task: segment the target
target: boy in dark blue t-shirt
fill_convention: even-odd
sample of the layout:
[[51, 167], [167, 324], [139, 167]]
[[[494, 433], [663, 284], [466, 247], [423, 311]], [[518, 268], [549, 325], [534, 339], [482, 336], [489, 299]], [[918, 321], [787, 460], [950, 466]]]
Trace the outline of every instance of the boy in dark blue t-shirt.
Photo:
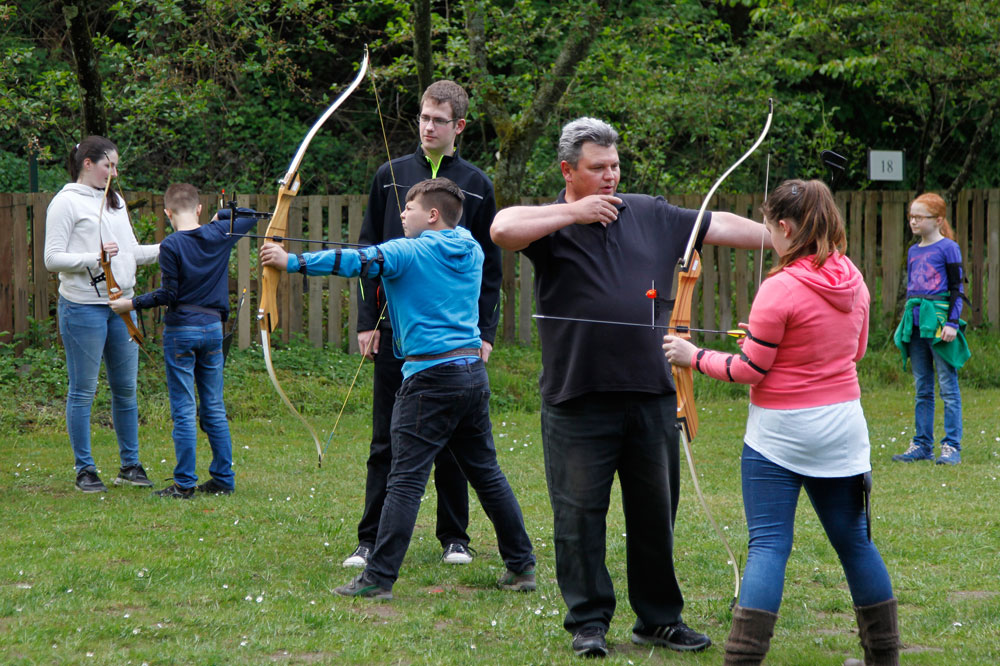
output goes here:
[[[229, 221], [221, 222], [217, 216], [207, 225], [199, 225], [201, 206], [197, 189], [188, 184], [173, 184], [164, 195], [165, 212], [174, 230], [160, 245], [161, 287], [154, 292], [109, 302], [112, 309], [119, 313], [167, 305], [163, 340], [166, 377], [170, 400], [176, 461], [172, 485], [153, 494], [187, 500], [197, 491], [216, 494], [231, 494], [234, 490], [231, 441], [223, 396], [223, 323], [229, 315], [228, 268], [231, 249], [239, 239], [257, 224], [256, 216], [238, 216], [233, 223], [233, 234], [229, 235]], [[197, 485], [196, 464], [196, 425], [199, 421], [208, 438], [213, 453], [208, 482]], [[200, 408], [195, 405], [195, 385], [200, 399]]]

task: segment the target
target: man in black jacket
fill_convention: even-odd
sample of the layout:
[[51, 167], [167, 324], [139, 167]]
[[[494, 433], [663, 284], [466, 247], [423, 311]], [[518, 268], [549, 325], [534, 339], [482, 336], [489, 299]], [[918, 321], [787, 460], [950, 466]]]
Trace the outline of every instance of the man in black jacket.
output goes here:
[[[359, 241], [369, 245], [404, 236], [400, 218], [409, 188], [422, 180], [445, 177], [457, 183], [465, 195], [464, 210], [459, 224], [466, 227], [480, 244], [485, 254], [479, 304], [479, 323], [483, 360], [487, 361], [494, 340], [499, 316], [497, 307], [502, 274], [501, 251], [491, 240], [489, 230], [496, 208], [492, 182], [481, 170], [457, 155], [456, 140], [465, 128], [468, 97], [463, 88], [452, 81], [442, 80], [431, 84], [422, 95], [420, 112], [417, 117], [420, 144], [415, 153], [384, 163], [375, 174]], [[394, 355], [393, 330], [384, 309], [385, 297], [378, 279], [362, 281], [358, 302], [358, 344], [363, 353], [374, 361], [373, 426], [367, 472], [364, 512], [358, 526], [358, 548], [342, 562], [344, 567], [364, 567], [376, 540], [392, 460], [390, 422], [396, 392], [401, 384], [403, 359]], [[472, 561], [468, 533], [468, 490], [466, 480], [449, 450], [443, 450], [435, 462], [435, 485], [438, 497], [436, 535], [444, 549], [442, 561], [451, 564], [466, 564]]]

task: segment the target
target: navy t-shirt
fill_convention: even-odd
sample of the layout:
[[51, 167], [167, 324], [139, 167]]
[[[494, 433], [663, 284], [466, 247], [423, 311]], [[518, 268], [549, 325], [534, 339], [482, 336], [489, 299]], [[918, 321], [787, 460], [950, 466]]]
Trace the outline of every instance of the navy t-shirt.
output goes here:
[[[669, 204], [663, 197], [633, 194], [616, 194], [622, 200], [618, 220], [606, 226], [600, 223], [570, 225], [533, 242], [522, 252], [534, 263], [536, 314], [642, 323], [651, 322], [651, 301], [646, 294], [653, 284], [662, 298], [669, 298], [676, 265], [683, 254], [698, 212]], [[537, 319], [542, 346], [543, 371], [540, 380], [541, 398], [554, 405], [590, 392], [633, 391], [662, 395], [674, 392], [670, 368], [661, 348], [663, 329]], [[710, 223], [710, 213], [706, 212], [695, 248], [700, 248]], [[655, 323], [666, 326], [670, 313], [664, 309]], [[564, 190], [555, 203], [566, 203]]]

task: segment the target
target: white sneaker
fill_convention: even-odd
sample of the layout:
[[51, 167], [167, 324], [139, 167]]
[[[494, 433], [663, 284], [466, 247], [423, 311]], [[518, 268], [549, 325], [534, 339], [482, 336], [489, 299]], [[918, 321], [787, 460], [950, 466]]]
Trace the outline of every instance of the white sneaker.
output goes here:
[[371, 549], [366, 546], [358, 546], [358, 548], [347, 558], [343, 561], [342, 566], [346, 568], [354, 567], [359, 568], [366, 568], [371, 553]]
[[471, 563], [473, 559], [473, 556], [468, 548], [460, 543], [454, 542], [448, 544], [445, 549], [442, 558], [443, 563], [461, 565]]

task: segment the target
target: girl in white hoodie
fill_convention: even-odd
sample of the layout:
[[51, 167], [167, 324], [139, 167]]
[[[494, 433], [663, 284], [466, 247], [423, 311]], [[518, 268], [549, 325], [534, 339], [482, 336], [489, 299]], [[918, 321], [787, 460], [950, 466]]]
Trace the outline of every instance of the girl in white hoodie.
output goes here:
[[70, 180], [52, 200], [47, 210], [44, 259], [47, 270], [58, 273], [60, 282], [58, 308], [59, 328], [65, 350], [69, 383], [66, 410], [67, 427], [75, 458], [76, 484], [82, 492], [104, 492], [108, 490], [98, 476], [90, 446], [90, 415], [102, 358], [105, 364], [112, 400], [112, 416], [119, 447], [121, 469], [115, 483], [148, 487], [152, 485], [138, 459], [138, 411], [136, 395], [138, 348], [132, 341], [124, 321], [108, 307], [107, 279], [101, 266], [100, 257], [102, 250], [109, 255], [112, 272], [124, 298], [132, 297], [137, 264], [148, 264], [157, 261], [159, 245], [140, 245], [135, 237], [124, 201], [107, 187], [110, 178], [117, 174], [118, 152], [114, 143], [101, 136], [89, 136], [71, 150], [69, 160]]

